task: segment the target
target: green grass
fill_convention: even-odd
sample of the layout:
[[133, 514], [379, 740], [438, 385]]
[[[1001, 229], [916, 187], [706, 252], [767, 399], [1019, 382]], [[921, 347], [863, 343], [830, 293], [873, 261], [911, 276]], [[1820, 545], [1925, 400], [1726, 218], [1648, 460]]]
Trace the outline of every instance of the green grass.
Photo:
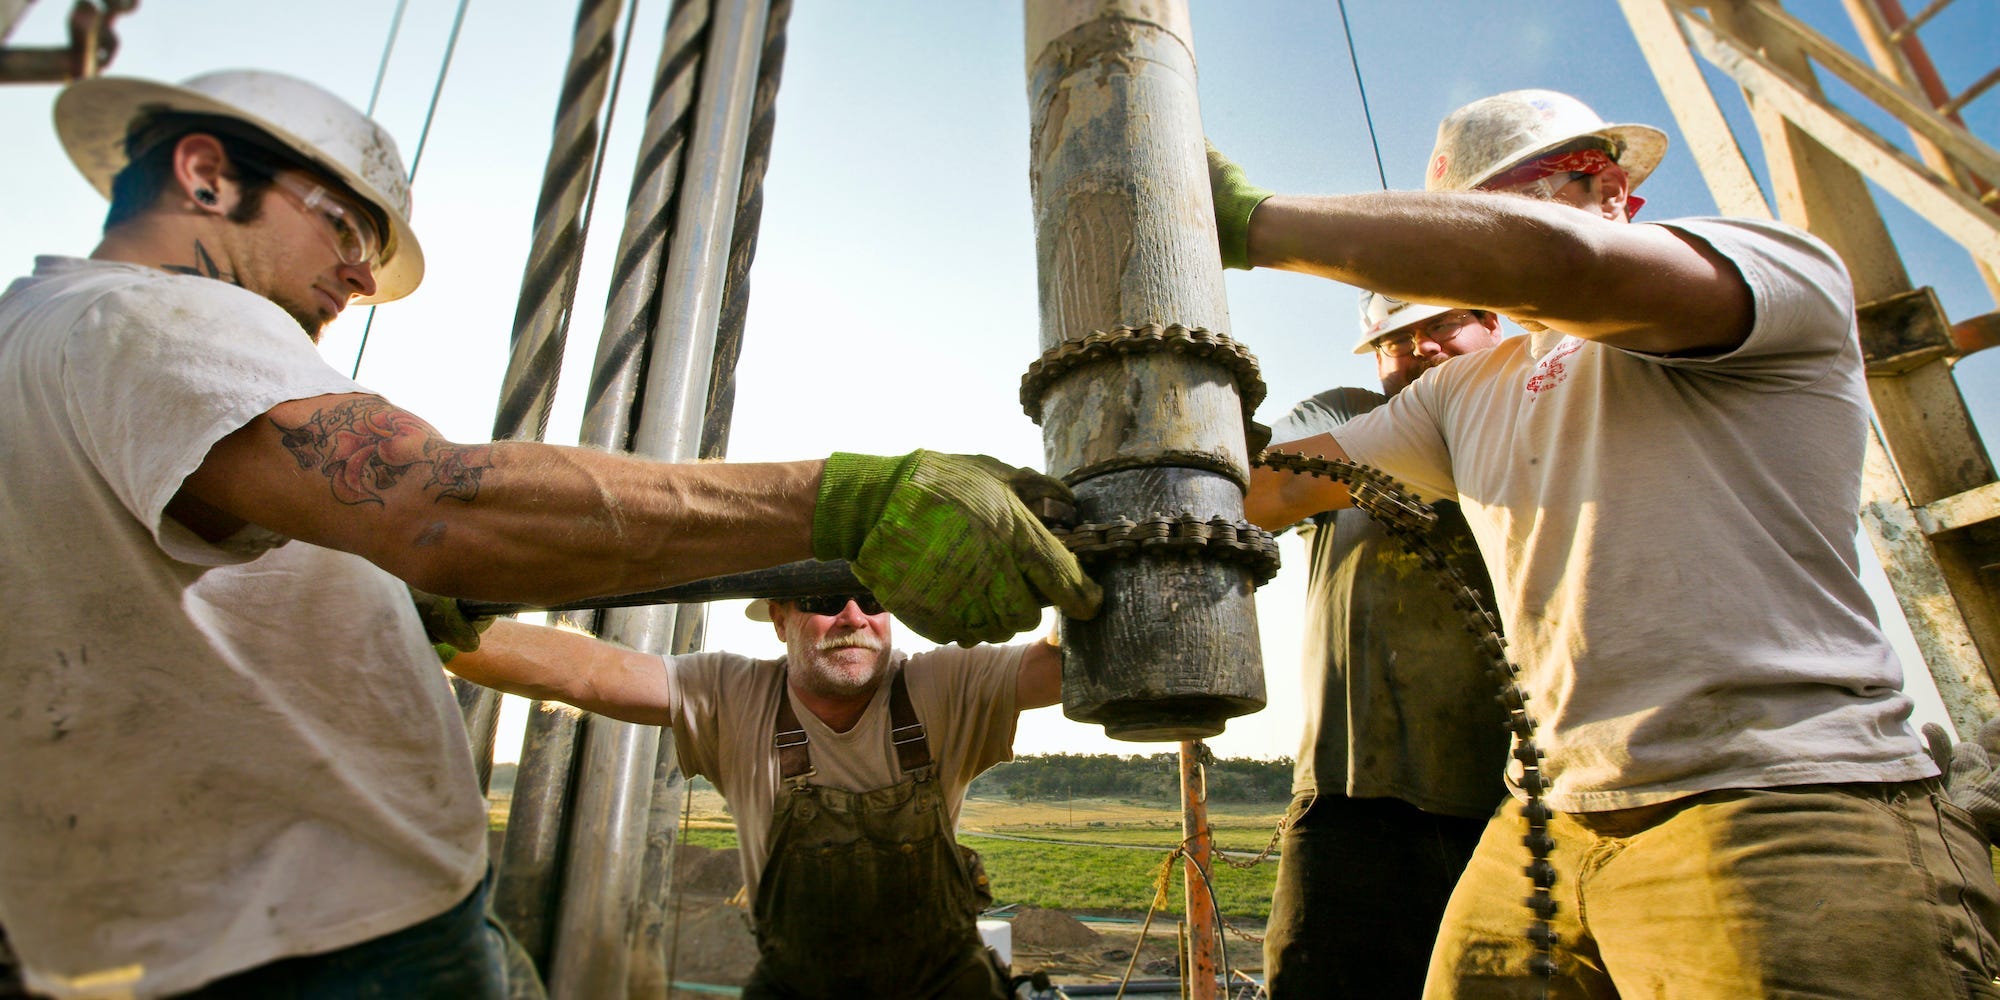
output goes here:
[[[967, 835], [962, 842], [978, 850], [984, 858], [997, 904], [1015, 903], [1073, 911], [1142, 915], [1152, 903], [1165, 852], [1004, 840]], [[1277, 865], [1268, 861], [1247, 872], [1216, 863], [1210, 872], [1221, 910], [1227, 917], [1262, 921], [1268, 918]], [[1184, 911], [1182, 863], [1176, 862], [1169, 876], [1167, 911]], [[1134, 835], [1150, 831], [1115, 831]], [[1176, 833], [1166, 843], [1178, 843]]]

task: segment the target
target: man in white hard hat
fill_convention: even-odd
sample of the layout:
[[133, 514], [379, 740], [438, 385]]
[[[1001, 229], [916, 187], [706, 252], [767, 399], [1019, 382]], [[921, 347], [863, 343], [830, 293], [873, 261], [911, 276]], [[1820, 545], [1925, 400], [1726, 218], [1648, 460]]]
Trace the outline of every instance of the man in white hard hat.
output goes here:
[[473, 681], [526, 697], [559, 700], [618, 719], [673, 728], [680, 767], [715, 783], [735, 820], [745, 885], [750, 887], [760, 960], [743, 995], [753, 998], [923, 997], [929, 1000], [1000, 1000], [1011, 996], [1006, 978], [978, 936], [976, 918], [992, 899], [976, 854], [957, 845], [954, 835], [966, 788], [977, 775], [1010, 756], [1019, 712], [1053, 704], [1061, 697], [1060, 652], [1051, 642], [905, 653], [892, 649], [890, 615], [866, 592], [751, 603], [750, 618], [771, 622], [787, 652], [775, 660], [708, 651], [662, 658], [565, 633], [504, 621], [495, 624], [475, 651], [451, 657], [450, 668]]
[[998, 639], [1040, 622], [1041, 594], [1086, 617], [1099, 594], [1013, 493], [1061, 491], [1061, 484], [981, 458], [930, 453], [760, 465], [670, 465], [535, 443], [460, 444], [324, 364], [311, 339], [350, 303], [386, 301], [414, 291], [424, 271], [399, 153], [383, 129], [323, 89], [279, 74], [235, 70], [171, 84], [103, 78], [73, 84], [56, 101], [56, 127], [83, 175], [113, 200], [102, 241], [89, 259], [44, 258], [0, 298], [0, 449], [0, 598], [14, 618], [0, 652], [0, 681], [16, 710], [0, 713], [0, 916], [34, 991], [60, 996], [494, 996], [503, 987], [485, 914], [486, 820], [458, 713], [402, 580], [438, 594], [543, 602], [632, 591], [805, 558], [841, 558], [913, 627], [938, 640]]
[[[1981, 831], [1942, 795], [1936, 768], [1911, 726], [1901, 671], [1856, 574], [1856, 510], [1869, 411], [1847, 272], [1828, 247], [1794, 227], [1758, 220], [1699, 218], [1631, 225], [1632, 190], [1657, 164], [1665, 137], [1644, 126], [1607, 124], [1574, 97], [1520, 90], [1474, 102], [1444, 119], [1425, 191], [1318, 197], [1268, 196], [1216, 153], [1210, 167], [1225, 263], [1296, 269], [1403, 298], [1501, 312], [1535, 332], [1432, 370], [1381, 407], [1306, 443], [1302, 449], [1379, 466], [1429, 497], [1458, 498], [1491, 572], [1512, 658], [1521, 666], [1552, 815], [1556, 996], [1978, 996], [2000, 971], [2000, 903]], [[1448, 907], [1425, 990], [1428, 997], [1538, 996], [1524, 868], [1528, 822], [1511, 802], [1491, 822]], [[1313, 513], [1344, 500], [1344, 487], [1268, 472], [1252, 484], [1267, 510]]]
[[[1449, 595], [1379, 521], [1353, 508], [1315, 513], [1301, 529], [1310, 554], [1302, 669], [1304, 721], [1264, 946], [1266, 985], [1277, 998], [1413, 997], [1420, 993], [1443, 910], [1488, 818], [1506, 795], [1500, 772], [1506, 755], [1505, 714], [1490, 696], [1484, 654]], [[1304, 400], [1272, 425], [1273, 447], [1286, 450], [1368, 412], [1446, 360], [1489, 349], [1502, 339], [1495, 313], [1416, 303], [1364, 291], [1355, 353], [1374, 356], [1383, 392], [1337, 387]], [[1439, 502], [1438, 546], [1473, 585], [1489, 590], [1478, 552], [1455, 503]], [[1366, 921], [1328, 919], [1355, 900], [1368, 900]], [[1245, 513], [1266, 528], [1282, 530], [1287, 514], [1268, 521], [1253, 503]]]

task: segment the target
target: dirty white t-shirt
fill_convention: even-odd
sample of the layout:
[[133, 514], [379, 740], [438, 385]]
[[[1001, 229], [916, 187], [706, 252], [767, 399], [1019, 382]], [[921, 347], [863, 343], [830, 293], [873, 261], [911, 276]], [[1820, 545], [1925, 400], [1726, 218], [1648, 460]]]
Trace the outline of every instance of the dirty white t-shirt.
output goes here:
[[165, 505], [217, 440], [284, 400], [364, 390], [326, 365], [294, 320], [262, 297], [221, 282], [121, 264], [44, 257], [0, 302], [0, 603], [10, 614], [0, 652], [0, 762], [0, 915], [33, 989], [59, 996], [122, 986], [143, 997], [175, 992], [279, 957], [335, 949], [406, 927], [448, 909], [470, 892], [485, 869], [485, 818], [456, 705], [401, 583], [364, 560], [249, 528], [218, 546], [205, 543], [163, 515]]
[[1901, 691], [1902, 672], [1856, 574], [1856, 513], [1869, 409], [1847, 273], [1824, 243], [1781, 223], [1709, 218], [1662, 223], [1708, 243], [1737, 266], [1755, 297], [1755, 325], [1746, 343], [1725, 355], [1662, 359], [1549, 332], [1506, 340], [1489, 351], [1450, 359], [1379, 408], [1331, 431], [1351, 458], [1384, 468], [1428, 495], [1458, 496], [1496, 585], [1512, 656], [1525, 670], [1557, 810], [1622, 809], [1718, 788], [1909, 780], [1937, 773], [1907, 721], [1913, 705]]
[[[910, 655], [892, 650], [890, 668], [861, 719], [848, 732], [836, 734], [793, 697], [793, 709], [807, 733], [817, 785], [859, 792], [889, 786], [902, 780], [889, 737], [889, 694], [895, 670], [907, 671], [912, 705], [926, 729], [950, 819], [955, 828], [966, 787], [980, 772], [1011, 757], [1016, 723], [1015, 691], [1018, 671], [1026, 646], [1013, 646], [943, 647]], [[773, 738], [779, 690], [785, 687], [785, 660], [756, 660], [720, 651], [666, 657], [673, 712], [671, 724], [682, 771], [707, 777], [727, 801], [736, 824], [745, 885], [754, 891], [766, 858], [773, 805], [782, 785]]]

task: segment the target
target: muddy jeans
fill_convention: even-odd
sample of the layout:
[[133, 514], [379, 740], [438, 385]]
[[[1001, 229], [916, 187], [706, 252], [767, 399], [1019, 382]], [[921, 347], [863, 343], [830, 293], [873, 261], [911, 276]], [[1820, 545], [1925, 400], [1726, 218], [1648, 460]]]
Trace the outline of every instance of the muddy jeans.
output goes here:
[[[1557, 815], [1554, 820], [1559, 975], [1551, 997], [1698, 1000], [1912, 997], [2000, 1000], [1994, 977], [2000, 970], [2000, 906], [1987, 843], [1967, 814], [1949, 803], [1934, 780], [1895, 784], [1845, 784], [1716, 791], [1639, 809]], [[1446, 911], [1426, 986], [1426, 1000], [1539, 996], [1539, 985], [1524, 969], [1532, 947], [1527, 941], [1525, 825], [1519, 803], [1510, 803], [1491, 821]]]

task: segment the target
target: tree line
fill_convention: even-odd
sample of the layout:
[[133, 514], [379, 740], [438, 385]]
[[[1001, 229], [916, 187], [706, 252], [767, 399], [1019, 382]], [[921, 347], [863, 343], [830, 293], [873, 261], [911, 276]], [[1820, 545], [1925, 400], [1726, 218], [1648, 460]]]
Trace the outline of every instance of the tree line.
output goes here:
[[[985, 797], [1005, 797], [1018, 801], [1061, 801], [1071, 798], [1105, 798], [1176, 802], [1180, 793], [1180, 771], [1177, 753], [1162, 753], [1150, 755], [1076, 754], [1026, 755], [993, 767], [972, 782], [968, 794]], [[1292, 759], [1217, 758], [1207, 766], [1206, 784], [1210, 802], [1279, 803], [1289, 801], [1293, 770]]]

